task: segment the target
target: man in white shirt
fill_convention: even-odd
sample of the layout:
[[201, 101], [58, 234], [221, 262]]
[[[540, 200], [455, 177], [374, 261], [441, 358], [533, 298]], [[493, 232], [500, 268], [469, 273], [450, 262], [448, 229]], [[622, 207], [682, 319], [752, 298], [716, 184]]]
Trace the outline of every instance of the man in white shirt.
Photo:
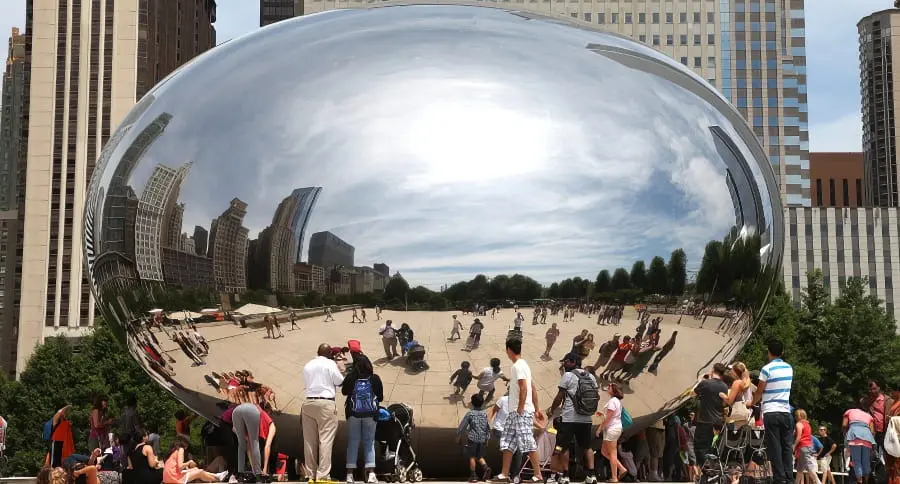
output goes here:
[[338, 419], [335, 399], [338, 387], [343, 383], [343, 377], [339, 371], [335, 362], [330, 358], [331, 346], [322, 343], [318, 348], [316, 357], [305, 365], [302, 374], [305, 390], [306, 399], [301, 408], [301, 415], [304, 446], [304, 466], [307, 476], [313, 480], [331, 480], [330, 475], [332, 456], [332, 449], [338, 426]]
[[500, 449], [503, 453], [502, 471], [496, 478], [497, 481], [508, 481], [513, 453], [517, 451], [527, 453], [533, 467], [537, 480], [544, 481], [539, 468], [541, 468], [537, 452], [537, 447], [534, 437], [534, 417], [542, 418], [542, 414], [538, 403], [537, 392], [532, 379], [530, 368], [525, 360], [521, 358], [521, 340], [515, 338], [506, 340], [506, 349], [507, 355], [513, 363], [510, 375], [508, 413], [506, 420], [503, 425], [504, 430], [501, 436]]
[[398, 349], [397, 351], [398, 342], [395, 330], [392, 325], [392, 320], [387, 320], [385, 324], [377, 331], [382, 337], [383, 346], [387, 359], [390, 360], [398, 356]]
[[778, 340], [771, 340], [767, 346], [769, 363], [761, 368], [759, 380], [753, 403], [762, 402], [762, 409], [767, 451], [772, 466], [773, 480], [776, 484], [787, 484], [792, 481], [794, 436], [794, 420], [791, 412], [790, 401], [793, 373], [792, 367], [782, 359], [783, 353], [783, 344]]

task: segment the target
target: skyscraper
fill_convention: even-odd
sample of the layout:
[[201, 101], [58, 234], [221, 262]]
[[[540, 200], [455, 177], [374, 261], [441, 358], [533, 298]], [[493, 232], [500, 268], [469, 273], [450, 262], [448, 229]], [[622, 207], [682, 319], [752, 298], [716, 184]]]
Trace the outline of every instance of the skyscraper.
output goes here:
[[865, 187], [864, 192], [866, 205], [882, 207], [900, 207], [900, 177], [897, 164], [897, 143], [900, 138], [900, 132], [895, 125], [895, 110], [900, 100], [900, 93], [894, 88], [894, 74], [893, 56], [900, 48], [900, 9], [894, 8], [871, 14], [858, 22], [860, 73], [860, 87], [862, 102], [863, 142]]
[[[192, 163], [187, 163], [176, 169], [160, 164], [155, 167], [141, 194], [138, 206], [135, 228], [136, 252], [136, 262], [139, 275], [142, 280], [163, 282], [162, 247], [177, 248], [178, 242], [169, 245], [169, 233], [171, 220], [175, 211], [174, 207], [179, 207], [183, 210], [183, 205], [176, 204], [181, 185], [186, 177]], [[179, 229], [181, 217], [179, 213], [178, 220]], [[180, 230], [178, 235], [180, 240]]]
[[298, 16], [303, 15], [303, 0], [259, 0], [260, 6], [260, 27]]
[[253, 268], [248, 278], [251, 287], [267, 289], [273, 292], [292, 294], [296, 292], [296, 283], [293, 271], [293, 266], [301, 261], [303, 244], [306, 228], [316, 201], [321, 191], [321, 187], [297, 188], [277, 206], [271, 225], [262, 231], [256, 243], [252, 245], [250, 257], [253, 261]]
[[[764, 146], [780, 183], [782, 200], [792, 206], [810, 206], [809, 159], [807, 113], [804, 0], [598, 0], [591, 2], [566, 2], [546, 0], [487, 1], [498, 6], [574, 18], [602, 29], [631, 37], [679, 61], [718, 88], [740, 111]], [[308, 14], [339, 8], [363, 8], [371, 4], [360, 0], [304, 0], [303, 14]]]
[[26, 0], [26, 102], [24, 126], [27, 163], [20, 185], [21, 262], [18, 310], [18, 340], [17, 371], [24, 367], [34, 348], [46, 335], [61, 334], [93, 325], [94, 301], [83, 273], [84, 260], [80, 245], [84, 228], [85, 190], [101, 150], [130, 109], [158, 82], [186, 61], [215, 46], [215, 0]]
[[206, 229], [200, 226], [195, 226], [194, 229], [193, 236], [195, 247], [195, 251], [197, 255], [203, 256], [207, 256], [207, 245], [209, 233]]
[[218, 217], [212, 220], [209, 236], [209, 257], [213, 259], [213, 268], [216, 290], [229, 293], [239, 293], [245, 291], [247, 287], [246, 274], [246, 265], [248, 250], [248, 229], [243, 226], [243, 219], [247, 211], [247, 204], [236, 198], [230, 202], [230, 206]]
[[16, 252], [19, 233], [18, 209], [16, 197], [17, 174], [24, 161], [21, 149], [21, 141], [25, 85], [25, 39], [18, 28], [13, 28], [9, 40], [7, 62], [3, 73], [2, 92], [0, 96], [0, 175], [0, 370], [12, 374], [9, 370], [15, 366], [17, 340], [14, 304], [16, 292]]

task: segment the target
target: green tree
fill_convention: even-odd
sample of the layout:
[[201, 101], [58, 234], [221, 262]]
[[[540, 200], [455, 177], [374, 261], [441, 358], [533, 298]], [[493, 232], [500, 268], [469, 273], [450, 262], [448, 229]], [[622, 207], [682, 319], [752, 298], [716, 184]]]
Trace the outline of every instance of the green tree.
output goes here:
[[667, 267], [667, 275], [669, 279], [669, 294], [676, 296], [681, 296], [684, 292], [687, 278], [686, 265], [686, 253], [680, 248], [672, 251]]
[[611, 283], [611, 279], [609, 271], [604, 269], [599, 272], [596, 278], [594, 285], [594, 294], [601, 294], [610, 292], [612, 289]]
[[397, 272], [389, 280], [385, 288], [383, 297], [387, 301], [395, 300], [400, 302], [404, 302], [410, 289], [409, 285], [399, 272]]
[[651, 261], [647, 276], [647, 292], [651, 294], [658, 294], [665, 295], [669, 293], [669, 282], [668, 271], [664, 260], [662, 257], [656, 256]]
[[118, 416], [128, 394], [138, 398], [138, 411], [145, 424], [156, 426], [167, 445], [174, 437], [174, 412], [184, 408], [173, 397], [150, 378], [131, 357], [102, 320], [97, 318], [92, 335], [81, 338], [77, 347], [64, 338], [48, 338], [35, 352], [17, 382], [0, 379], [0, 407], [9, 423], [8, 436], [9, 472], [14, 475], [35, 475], [44, 461], [46, 446], [41, 437], [43, 423], [65, 404], [74, 405], [70, 415], [73, 426], [76, 448], [84, 453], [87, 449], [88, 419], [92, 398], [97, 395], [108, 396], [111, 416]]
[[630, 284], [628, 272], [625, 268], [617, 268], [614, 272], [611, 281], [611, 287], [613, 291], [618, 291], [628, 289], [630, 288]]
[[647, 276], [645, 262], [640, 259], [633, 264], [630, 274], [630, 280], [633, 288], [639, 290], [646, 290], [647, 286]]

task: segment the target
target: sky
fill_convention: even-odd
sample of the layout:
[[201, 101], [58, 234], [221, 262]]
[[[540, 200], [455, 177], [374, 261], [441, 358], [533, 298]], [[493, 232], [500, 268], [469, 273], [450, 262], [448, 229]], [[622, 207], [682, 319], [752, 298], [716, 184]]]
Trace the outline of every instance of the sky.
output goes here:
[[[806, 13], [810, 146], [811, 151], [859, 151], [861, 146], [861, 128], [859, 103], [857, 34], [856, 21], [874, 11], [890, 7], [892, 0], [806, 0]], [[258, 3], [253, 0], [218, 0], [217, 27], [219, 42], [225, 41], [255, 30], [258, 25]], [[0, 0], [0, 31], [3, 38], [7, 38], [11, 28], [17, 26], [24, 28], [25, 0]]]

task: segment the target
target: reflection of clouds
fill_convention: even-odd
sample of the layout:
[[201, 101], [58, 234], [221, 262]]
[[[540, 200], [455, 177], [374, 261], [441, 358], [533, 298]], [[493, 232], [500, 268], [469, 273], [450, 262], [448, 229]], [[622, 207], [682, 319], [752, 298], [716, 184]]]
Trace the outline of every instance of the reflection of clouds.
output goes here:
[[207, 226], [236, 196], [250, 205], [244, 222], [253, 237], [270, 222], [278, 202], [298, 186], [324, 187], [306, 233], [329, 230], [355, 246], [358, 265], [385, 261], [416, 283], [443, 283], [472, 278], [473, 273], [521, 272], [544, 282], [577, 275], [593, 278], [599, 269], [621, 267], [684, 247], [691, 267], [699, 264], [705, 242], [721, 239], [734, 222], [733, 206], [725, 182], [725, 169], [712, 142], [709, 125], [727, 125], [725, 118], [691, 93], [656, 76], [643, 74], [584, 48], [590, 42], [655, 52], [626, 40], [540, 21], [527, 21], [498, 10], [449, 7], [412, 7], [339, 12], [294, 21], [219, 47], [165, 84], [142, 121], [163, 110], [174, 113], [173, 121], [131, 177], [132, 187], [145, 182], [158, 162], [174, 166], [189, 159], [196, 161], [179, 200], [185, 203], [184, 226]]

